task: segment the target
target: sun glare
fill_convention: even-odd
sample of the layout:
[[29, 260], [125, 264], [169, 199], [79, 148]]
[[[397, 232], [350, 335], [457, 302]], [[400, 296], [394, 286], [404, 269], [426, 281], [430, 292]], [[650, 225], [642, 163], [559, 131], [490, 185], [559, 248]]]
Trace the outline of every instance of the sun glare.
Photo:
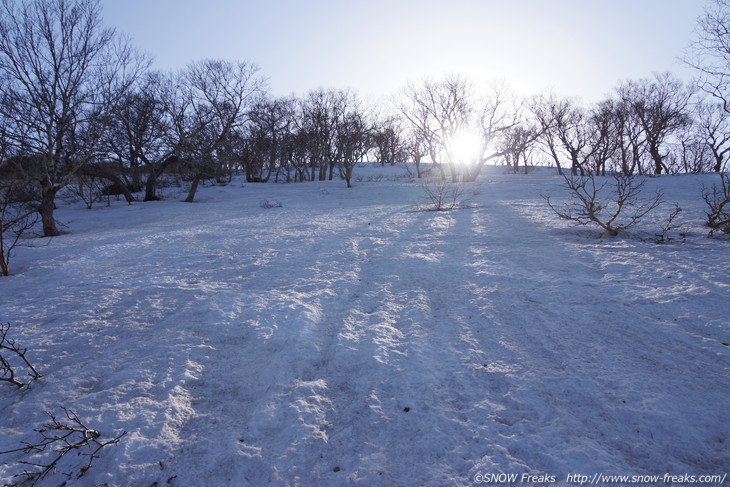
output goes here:
[[469, 131], [464, 131], [455, 135], [452, 140], [452, 154], [454, 158], [454, 162], [462, 164], [466, 164], [474, 162], [478, 158], [480, 147], [480, 141], [479, 137], [476, 133]]

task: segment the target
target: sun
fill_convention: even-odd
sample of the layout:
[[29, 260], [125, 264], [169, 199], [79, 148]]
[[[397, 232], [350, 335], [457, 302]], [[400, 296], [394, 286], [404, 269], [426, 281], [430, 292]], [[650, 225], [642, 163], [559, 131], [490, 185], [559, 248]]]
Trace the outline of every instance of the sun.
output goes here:
[[453, 162], [460, 164], [466, 164], [473, 163], [478, 158], [480, 150], [480, 139], [477, 133], [470, 131], [463, 131], [453, 135], [451, 142], [451, 154], [454, 160]]

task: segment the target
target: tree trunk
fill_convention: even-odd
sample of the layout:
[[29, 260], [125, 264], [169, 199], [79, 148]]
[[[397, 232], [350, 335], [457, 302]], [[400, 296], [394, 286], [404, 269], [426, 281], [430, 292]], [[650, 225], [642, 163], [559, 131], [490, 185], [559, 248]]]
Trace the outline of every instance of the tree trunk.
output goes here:
[[661, 175], [663, 171], [663, 160], [658, 148], [650, 146], [649, 151], [655, 166], [655, 175]]
[[723, 154], [718, 154], [713, 150], [716, 163], [713, 168], [715, 172], [719, 173], [721, 171], [723, 163], [723, 158], [724, 158]]
[[136, 158], [130, 161], [131, 175], [131, 190], [135, 192], [140, 191], [142, 187], [140, 169], [140, 163]]
[[45, 237], [59, 236], [60, 233], [57, 228], [54, 216], [55, 204], [55, 197], [58, 190], [53, 187], [48, 188], [42, 188], [42, 198], [38, 209], [42, 222], [43, 233]]
[[192, 182], [190, 190], [187, 197], [184, 201], [185, 202], [191, 203], [193, 202], [201, 177], [199, 174], [196, 174]]
[[147, 179], [145, 187], [145, 193], [144, 200], [145, 202], [150, 201], [155, 201], [160, 199], [156, 194], [156, 182], [158, 175], [153, 169], [150, 173]]
[[145, 196], [143, 201], [156, 201], [160, 199], [156, 194], [156, 181], [164, 172], [169, 164], [177, 161], [179, 159], [175, 156], [170, 156], [160, 163], [158, 164], [148, 164], [150, 168], [150, 172], [145, 185]]

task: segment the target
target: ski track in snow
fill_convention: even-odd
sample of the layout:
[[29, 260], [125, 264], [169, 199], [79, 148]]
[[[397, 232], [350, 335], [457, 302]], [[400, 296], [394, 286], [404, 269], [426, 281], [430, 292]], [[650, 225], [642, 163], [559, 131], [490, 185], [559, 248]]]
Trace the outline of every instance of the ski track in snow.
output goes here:
[[[558, 190], [558, 178], [498, 175], [484, 184], [472, 207], [446, 212], [420, 211], [412, 205], [418, 186], [397, 182], [369, 183], [347, 191], [332, 184], [208, 189], [203, 202], [190, 206], [172, 201], [96, 210], [87, 223], [83, 212], [67, 209], [72, 233], [51, 241], [46, 248], [24, 249], [17, 256], [18, 274], [1, 281], [0, 321], [11, 321], [46, 377], [20, 396], [3, 395], [1, 450], [14, 447], [44, 420], [42, 411], [69, 406], [108, 436], [123, 429], [129, 432], [119, 445], [107, 448], [88, 474], [89, 482], [116, 485], [393, 485], [471, 486], [476, 473], [511, 472], [549, 473], [564, 481], [566, 473], [723, 474], [730, 464], [730, 355], [728, 351], [728, 242], [704, 240], [701, 227], [690, 241], [660, 246], [633, 237], [602, 239], [585, 230], [568, 229], [545, 211], [541, 192]], [[264, 209], [256, 205], [261, 195], [283, 198], [283, 208]], [[10, 462], [0, 465], [0, 481], [19, 470]]]

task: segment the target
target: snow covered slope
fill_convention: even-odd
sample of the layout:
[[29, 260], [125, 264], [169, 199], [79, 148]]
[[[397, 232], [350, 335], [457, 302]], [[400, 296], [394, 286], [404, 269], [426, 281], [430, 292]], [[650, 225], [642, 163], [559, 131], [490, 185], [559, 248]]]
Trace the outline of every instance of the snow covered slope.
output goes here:
[[[40, 247], [18, 249], [11, 277], [0, 279], [0, 321], [13, 323], [12, 333], [45, 377], [22, 392], [0, 382], [0, 451], [15, 448], [62, 406], [71, 409], [107, 439], [127, 430], [119, 445], [106, 447], [84, 477], [67, 485], [296, 486], [468, 486], [494, 473], [546, 474], [565, 485], [569, 474], [725, 474], [730, 468], [730, 241], [705, 239], [700, 185], [713, 182], [712, 175], [651, 178], [647, 185], [664, 189], [666, 201], [680, 203], [687, 239], [659, 246], [647, 238], [670, 209], [669, 204], [631, 234], [605, 239], [595, 230], [570, 228], [547, 211], [542, 194], [564, 199], [560, 178], [545, 171], [513, 175], [495, 167], [480, 180], [480, 191], [468, 207], [446, 212], [424, 211], [417, 182], [389, 176], [403, 172], [368, 168], [356, 172], [366, 176], [348, 191], [341, 181], [284, 185], [234, 184], [202, 188], [197, 204], [183, 204], [177, 199], [85, 210], [79, 203], [62, 206], [57, 213], [70, 232]], [[0, 483], [10, 482], [23, 468], [18, 454], [0, 456]], [[58, 486], [84, 459], [73, 456], [40, 485]], [[263, 208], [263, 199], [282, 207]]]

